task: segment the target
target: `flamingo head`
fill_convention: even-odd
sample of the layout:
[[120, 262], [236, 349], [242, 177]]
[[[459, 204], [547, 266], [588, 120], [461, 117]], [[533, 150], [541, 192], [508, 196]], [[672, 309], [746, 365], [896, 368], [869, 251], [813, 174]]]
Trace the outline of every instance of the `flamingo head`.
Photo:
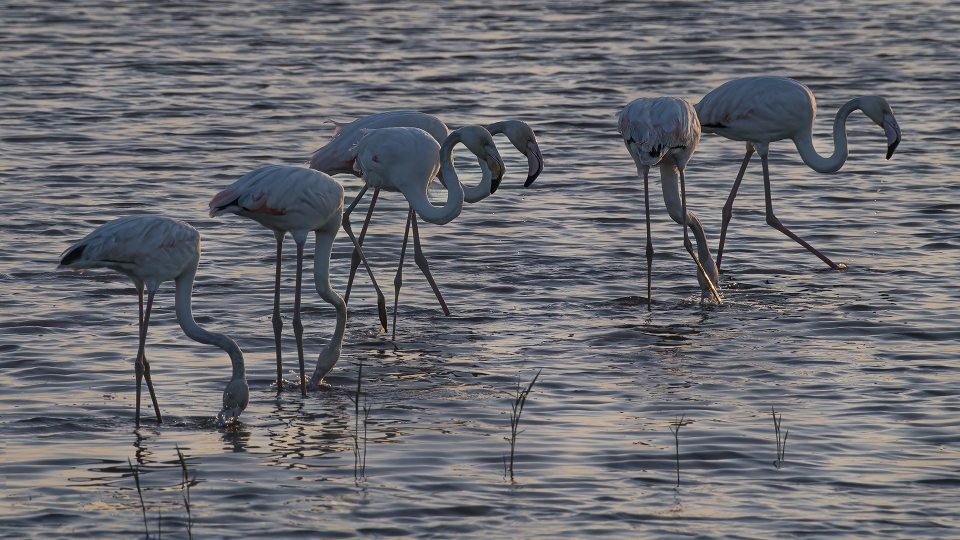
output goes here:
[[335, 347], [325, 347], [320, 353], [315, 370], [307, 384], [307, 388], [313, 388], [318, 386], [322, 383], [324, 378], [333, 368], [339, 361], [341, 353], [341, 348]]
[[240, 414], [244, 411], [249, 402], [249, 389], [246, 380], [241, 376], [230, 381], [225, 390], [223, 396], [223, 407], [217, 416], [217, 426], [224, 426], [228, 421], [239, 418]]
[[523, 187], [529, 187], [536, 179], [543, 170], [543, 160], [535, 134], [532, 128], [527, 124], [518, 120], [503, 121], [501, 130], [507, 137], [516, 149], [526, 156], [528, 161], [528, 176]]
[[462, 143], [480, 160], [486, 163], [487, 166], [492, 174], [491, 194], [496, 191], [503, 177], [505, 170], [504, 164], [491, 135], [486, 129], [480, 126], [467, 126], [456, 131], [460, 132]]
[[633, 159], [639, 164], [643, 166], [650, 167], [658, 165], [670, 148], [659, 145], [643, 144], [636, 142], [632, 137], [628, 137], [624, 142]]
[[884, 98], [877, 96], [865, 96], [860, 99], [860, 108], [871, 120], [883, 129], [887, 138], [888, 147], [886, 157], [886, 159], [890, 159], [901, 141], [901, 130], [890, 106]]

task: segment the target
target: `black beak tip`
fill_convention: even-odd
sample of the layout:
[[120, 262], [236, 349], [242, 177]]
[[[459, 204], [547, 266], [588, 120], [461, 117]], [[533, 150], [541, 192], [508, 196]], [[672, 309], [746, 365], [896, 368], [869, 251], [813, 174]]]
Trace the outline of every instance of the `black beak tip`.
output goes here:
[[492, 179], [490, 193], [491, 195], [495, 193], [499, 187], [500, 184], [502, 180], [502, 177], [498, 177], [500, 178], [496, 178]]
[[893, 143], [888, 146], [888, 149], [886, 155], [886, 159], [889, 160], [892, 156], [900, 143], [901, 139], [897, 138]]
[[524, 188], [529, 188], [539, 175], [539, 171], [538, 173], [531, 175], [528, 176], [524, 184]]

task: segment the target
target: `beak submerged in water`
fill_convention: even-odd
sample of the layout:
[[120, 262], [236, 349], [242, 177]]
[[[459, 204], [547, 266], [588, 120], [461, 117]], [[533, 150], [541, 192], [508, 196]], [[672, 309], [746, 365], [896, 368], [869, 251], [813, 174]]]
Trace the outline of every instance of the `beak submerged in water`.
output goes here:
[[527, 143], [527, 150], [526, 154], [528, 159], [528, 165], [529, 167], [528, 176], [524, 184], [525, 188], [529, 187], [536, 179], [543, 170], [543, 159], [538, 144], [532, 141]]
[[888, 149], [886, 155], [887, 161], [891, 158], [901, 141], [901, 130], [895, 118], [892, 114], [885, 114], [883, 120], [882, 126], [886, 135], [888, 144]]
[[227, 422], [234, 420], [238, 420], [240, 415], [243, 409], [238, 407], [236, 408], [224, 408], [217, 414], [216, 424], [219, 428], [225, 426]]

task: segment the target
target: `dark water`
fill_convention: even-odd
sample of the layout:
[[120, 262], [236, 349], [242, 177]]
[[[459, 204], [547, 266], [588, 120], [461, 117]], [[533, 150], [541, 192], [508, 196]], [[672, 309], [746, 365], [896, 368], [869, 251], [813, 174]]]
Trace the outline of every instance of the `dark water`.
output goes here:
[[[0, 232], [0, 449], [6, 463], [0, 527], [2, 537], [142, 537], [143, 514], [127, 458], [139, 463], [151, 535], [187, 537], [177, 445], [197, 479], [190, 489], [195, 537], [622, 537], [626, 538], [947, 537], [957, 535], [960, 482], [958, 225], [958, 5], [860, 1], [781, 4], [686, 2], [536, 4], [280, 3], [5, 3], [0, 10]], [[547, 168], [531, 189], [523, 190], [524, 159], [500, 138], [509, 173], [500, 191], [445, 227], [422, 225], [426, 253], [454, 315], [445, 318], [413, 264], [406, 268], [397, 344], [378, 334], [372, 291], [364, 278], [353, 296], [343, 358], [320, 392], [276, 394], [271, 317], [274, 242], [269, 232], [247, 219], [205, 217], [208, 198], [245, 172], [269, 163], [300, 164], [333, 133], [323, 122], [398, 108], [432, 112], [453, 126], [519, 117], [536, 128]], [[807, 84], [819, 99], [818, 148], [828, 154], [831, 116], [848, 98], [871, 93], [888, 98], [903, 129], [903, 144], [887, 163], [883, 132], [858, 113], [850, 120], [851, 156], [840, 173], [818, 174], [804, 166], [789, 141], [772, 145], [775, 209], [785, 224], [850, 270], [840, 275], [765, 224], [759, 163], [751, 166], [738, 199], [721, 275], [725, 305], [703, 307], [678, 226], [670, 221], [654, 188], [654, 310], [644, 306], [642, 185], [615, 129], [614, 113], [637, 96], [675, 95], [693, 102], [726, 79], [759, 74], [791, 75]], [[253, 398], [239, 426], [219, 430], [211, 424], [230, 370], [225, 354], [185, 338], [173, 318], [172, 284], [162, 286], [147, 342], [165, 425], [133, 429], [136, 296], [128, 280], [108, 272], [55, 272], [60, 251], [104, 221], [134, 213], [158, 213], [190, 221], [204, 236], [194, 309], [199, 323], [235, 337], [244, 351]], [[705, 136], [687, 170], [689, 198], [715, 243], [723, 202], [742, 158], [743, 144]], [[397, 194], [383, 194], [366, 250], [390, 296], [406, 206]], [[522, 416], [514, 482], [504, 477], [511, 392], [543, 368]], [[315, 295], [309, 272], [304, 303], [309, 363], [333, 330], [334, 312]], [[369, 413], [365, 478], [355, 469], [353, 391], [360, 361]], [[342, 292], [350, 257], [344, 234], [336, 245], [333, 284]], [[771, 406], [789, 431], [784, 464], [778, 469]], [[291, 321], [294, 264], [285, 259], [284, 316]], [[292, 386], [295, 352], [289, 323], [284, 346]], [[670, 424], [679, 419], [680, 488]], [[360, 181], [340, 176], [350, 198]]]

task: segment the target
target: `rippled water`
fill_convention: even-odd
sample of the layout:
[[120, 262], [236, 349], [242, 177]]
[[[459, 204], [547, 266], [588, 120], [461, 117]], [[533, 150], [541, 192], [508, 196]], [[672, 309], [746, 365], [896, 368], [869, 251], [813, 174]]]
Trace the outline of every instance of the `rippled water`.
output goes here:
[[[958, 5], [947, 3], [864, 2], [756, 3], [445, 3], [112, 3], [6, 2], [0, 11], [0, 209], [0, 429], [6, 488], [0, 512], [2, 537], [131, 537], [143, 534], [143, 514], [127, 458], [139, 463], [151, 535], [187, 537], [176, 445], [184, 451], [191, 473], [192, 529], [197, 538], [398, 536], [479, 537], [945, 537], [957, 534], [960, 475], [958, 223]], [[406, 267], [397, 343], [377, 334], [373, 292], [364, 278], [354, 294], [343, 357], [322, 391], [276, 393], [271, 321], [273, 236], [249, 219], [205, 217], [211, 195], [252, 168], [271, 163], [300, 164], [333, 133], [325, 118], [343, 119], [398, 108], [428, 111], [454, 126], [521, 117], [536, 129], [547, 167], [531, 189], [523, 190], [524, 159], [499, 137], [509, 172], [500, 191], [445, 226], [422, 225], [425, 249], [453, 315], [445, 318], [415, 265]], [[726, 304], [703, 307], [678, 226], [668, 219], [654, 182], [654, 308], [646, 310], [642, 185], [615, 129], [614, 114], [636, 96], [674, 95], [694, 101], [726, 79], [775, 73], [803, 80], [819, 99], [818, 147], [829, 154], [832, 113], [850, 97], [874, 93], [888, 98], [903, 129], [903, 144], [887, 163], [883, 133], [859, 113], [850, 118], [851, 156], [840, 173], [819, 175], [803, 165], [790, 142], [773, 144], [771, 159], [776, 210], [783, 222], [850, 270], [838, 274], [765, 223], [759, 162], [752, 163], [738, 199], [721, 276]], [[211, 422], [230, 371], [226, 354], [186, 339], [174, 320], [171, 283], [162, 287], [147, 342], [165, 425], [133, 426], [137, 296], [128, 279], [102, 270], [81, 275], [55, 270], [60, 251], [106, 220], [134, 213], [158, 213], [190, 221], [205, 239], [194, 304], [197, 322], [235, 337], [245, 353], [252, 398], [239, 426], [218, 430]], [[716, 242], [722, 205], [742, 158], [743, 144], [705, 136], [686, 172], [691, 204]], [[396, 193], [382, 196], [366, 249], [389, 296], [407, 207]], [[514, 482], [504, 476], [511, 391], [543, 369], [523, 413]], [[309, 263], [304, 301], [309, 362], [331, 333], [335, 314], [313, 292]], [[353, 392], [360, 361], [369, 413], [365, 477], [355, 477]], [[350, 257], [344, 234], [336, 244], [333, 283], [342, 292]], [[287, 243], [283, 314], [290, 323], [294, 268], [292, 243]], [[778, 469], [771, 406], [789, 433], [784, 464]], [[288, 323], [285, 348], [289, 384], [294, 384], [295, 348]], [[679, 419], [679, 489], [671, 423]], [[338, 177], [351, 197], [361, 185], [354, 177]]]

